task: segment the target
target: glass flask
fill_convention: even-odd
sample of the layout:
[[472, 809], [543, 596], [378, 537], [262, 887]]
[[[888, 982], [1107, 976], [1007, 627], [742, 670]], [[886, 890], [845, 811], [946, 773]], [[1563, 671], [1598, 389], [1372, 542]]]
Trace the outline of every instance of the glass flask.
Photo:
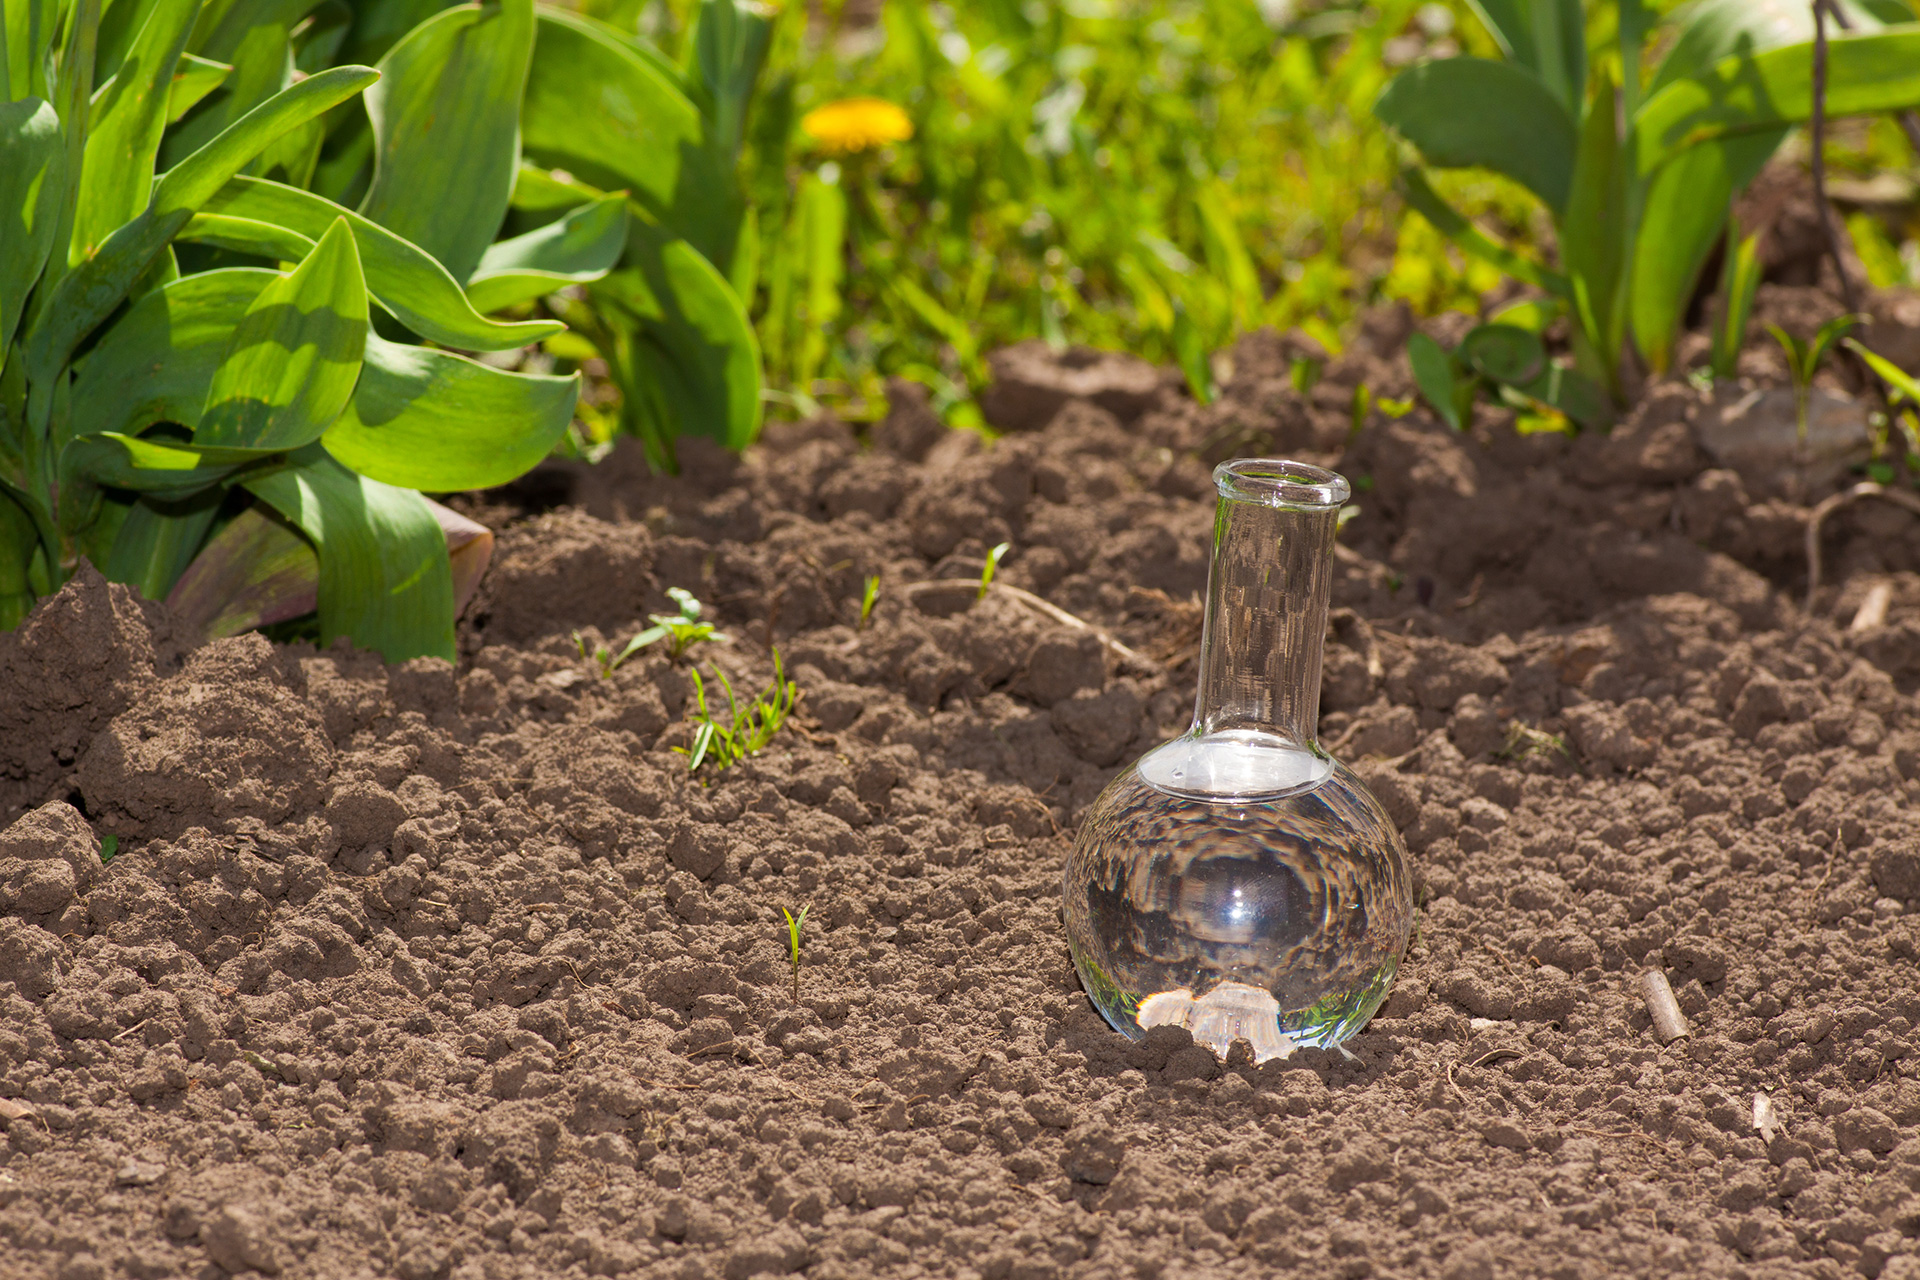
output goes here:
[[1410, 934], [1414, 904], [1403, 844], [1391, 820], [1365, 786], [1317, 742], [1318, 703], [1336, 524], [1350, 486], [1336, 473], [1286, 460], [1238, 460], [1216, 467], [1217, 504], [1194, 724], [1185, 734], [1147, 753], [1107, 785], [1083, 818], [1064, 875], [1064, 915], [1071, 954], [1090, 1000], [1115, 1029], [1134, 1039], [1155, 1025], [1180, 1025], [1223, 1058], [1236, 1038], [1248, 1041], [1258, 1061], [1285, 1056], [1298, 1046], [1336, 1047], [1363, 1026], [1385, 997]]

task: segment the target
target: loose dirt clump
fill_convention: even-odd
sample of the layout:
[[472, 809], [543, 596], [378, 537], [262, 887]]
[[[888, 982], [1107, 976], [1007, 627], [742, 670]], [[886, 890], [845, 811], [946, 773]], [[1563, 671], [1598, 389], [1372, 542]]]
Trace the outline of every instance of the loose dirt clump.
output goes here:
[[[1920, 1276], [1920, 991], [1920, 544], [1905, 513], [1850, 507], [1828, 523], [1824, 588], [1802, 609], [1808, 506], [1845, 481], [1739, 474], [1700, 445], [1711, 403], [1684, 383], [1659, 386], [1611, 438], [1519, 436], [1491, 412], [1471, 435], [1352, 406], [1408, 392], [1393, 360], [1410, 325], [1386, 312], [1302, 394], [1308, 342], [1265, 335], [1241, 344], [1221, 400], [1202, 409], [1124, 360], [1106, 397], [1083, 356], [1054, 376], [1023, 350], [997, 442], [943, 430], [911, 387], [865, 439], [833, 422], [778, 428], [742, 462], [689, 448], [684, 478], [650, 479], [630, 451], [479, 502], [502, 529], [496, 565], [462, 631], [459, 668], [241, 638], [183, 650], [164, 613], [86, 571], [0, 648], [0, 1270], [17, 1277], [356, 1276], [964, 1277], [1794, 1275]], [[1182, 726], [1190, 709], [1216, 457], [1258, 450], [1343, 469], [1362, 509], [1342, 537], [1323, 691], [1323, 736], [1364, 774], [1407, 837], [1420, 888], [1417, 935], [1391, 1000], [1350, 1050], [1223, 1064], [1174, 1029], [1129, 1044], [1106, 1028], [1077, 989], [1057, 918], [1058, 876], [1075, 821], [1117, 767]], [[772, 680], [771, 644], [804, 693], [795, 721], [746, 764], [689, 775], [695, 667], [755, 693]], [[728, 637], [674, 664], [651, 648], [604, 679], [574, 640], [618, 645], [671, 605], [666, 587], [692, 590]], [[1645, 967], [1667, 973], [1693, 1034], [1662, 1047], [1637, 990]], [[972, 584], [994, 543], [1013, 543], [999, 576], [1088, 625]], [[796, 998], [782, 910], [808, 906]], [[861, 626], [863, 584], [879, 576], [879, 605]], [[1876, 584], [1886, 611], [1851, 626]]]

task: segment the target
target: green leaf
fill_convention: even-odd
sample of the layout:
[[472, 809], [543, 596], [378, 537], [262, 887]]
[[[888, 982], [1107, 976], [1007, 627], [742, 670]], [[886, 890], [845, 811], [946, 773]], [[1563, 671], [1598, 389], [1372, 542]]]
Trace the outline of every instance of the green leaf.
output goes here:
[[[534, 13], [532, 0], [499, 0], [497, 7], [447, 9], [417, 27], [387, 53], [380, 66], [382, 78], [363, 98], [376, 137], [375, 174], [359, 212], [436, 256], [459, 282], [469, 279], [504, 219], [519, 162], [518, 120], [533, 47]], [[595, 133], [592, 122], [576, 120], [575, 128]]]
[[115, 75], [94, 97], [68, 260], [73, 264], [93, 255], [113, 231], [146, 209], [151, 194], [155, 160], [165, 125], [174, 72], [199, 7], [197, 0], [157, 0]]
[[390, 664], [425, 655], [455, 660], [453, 590], [445, 536], [429, 505], [419, 494], [355, 475], [315, 445], [304, 448], [288, 466], [245, 482], [247, 488], [311, 539], [320, 558], [318, 601], [322, 646], [344, 634], [360, 647], [379, 651]]
[[1473, 329], [1463, 338], [1456, 354], [1458, 358], [1478, 373], [1496, 382], [1515, 385], [1531, 382], [1540, 376], [1546, 366], [1546, 353], [1540, 338], [1535, 332], [1515, 325], [1503, 324], [1484, 324]]
[[310, 541], [265, 505], [256, 503], [243, 510], [202, 547], [169, 588], [165, 600], [173, 616], [199, 633], [211, 637], [235, 635], [254, 628], [303, 616], [316, 610], [320, 572], [318, 558]]
[[[1639, 172], [1647, 176], [1684, 149], [1718, 137], [1778, 129], [1810, 119], [1812, 100], [1810, 45], [1796, 44], [1750, 56], [1725, 58], [1710, 71], [1669, 84], [1647, 102], [1634, 120]], [[1829, 118], [1892, 112], [1920, 105], [1920, 30], [1898, 29], [1841, 36], [1829, 40], [1826, 112]]]
[[195, 213], [174, 237], [174, 243], [200, 243], [241, 253], [274, 259], [284, 262], [296, 262], [305, 258], [315, 244], [313, 240], [274, 224], [217, 214]]
[[1640, 229], [1634, 247], [1629, 294], [1634, 340], [1651, 371], [1665, 373], [1701, 268], [1721, 234], [1729, 201], [1752, 180], [1786, 135], [1780, 131], [1731, 136], [1687, 149], [1659, 169], [1645, 186]]
[[692, 62], [711, 125], [712, 144], [729, 164], [737, 158], [754, 89], [767, 55], [778, 11], [751, 0], [702, 0], [691, 41]]
[[758, 345], [743, 307], [717, 269], [695, 247], [635, 218], [630, 226], [628, 265], [594, 286], [594, 296], [615, 303], [636, 327], [629, 358], [634, 370], [650, 384], [654, 398], [646, 410], [656, 414], [666, 440], [681, 435], [705, 436], [736, 452], [753, 442], [759, 426], [761, 377]]
[[523, 235], [489, 246], [467, 291], [476, 310], [489, 312], [551, 294], [567, 284], [596, 280], [615, 267], [625, 248], [627, 236], [626, 197], [617, 193], [575, 208], [562, 218]]
[[1407, 168], [1400, 174], [1399, 189], [1410, 206], [1463, 251], [1487, 261], [1521, 282], [1533, 285], [1570, 302], [1573, 296], [1572, 286], [1566, 277], [1523, 256], [1485, 233], [1443, 200], [1417, 168]]
[[732, 173], [709, 145], [699, 109], [660, 70], [612, 30], [594, 20], [544, 8], [538, 12], [538, 34], [522, 112], [522, 144], [528, 156], [547, 167], [565, 169], [604, 191], [626, 189], [646, 212], [722, 267], [734, 244], [738, 205]]
[[195, 443], [292, 450], [318, 438], [346, 407], [359, 376], [368, 327], [368, 301], [354, 238], [344, 218], [330, 229], [294, 272], [267, 285], [243, 315], [209, 389], [207, 406], [194, 433]]
[[1585, 26], [1579, 0], [1468, 0], [1507, 58], [1536, 75], [1571, 112], [1579, 107], [1585, 82]]
[[[1810, 41], [1815, 33], [1810, 4], [1799, 0], [1696, 0], [1676, 13], [1674, 23], [1679, 33], [1648, 86], [1648, 97], [1672, 83], [1707, 72], [1724, 59]], [[1878, 29], [1882, 23], [1856, 6], [1847, 6], [1849, 20], [1856, 29]]]
[[233, 70], [232, 65], [207, 59], [191, 54], [184, 54], [176, 64], [168, 96], [167, 119], [169, 123], [176, 122], [189, 112], [209, 94], [222, 85]]
[[67, 186], [65, 149], [58, 116], [52, 104], [36, 97], [0, 105], [0, 356], [8, 350], [28, 296], [53, 250], [59, 208]]
[[204, 204], [205, 211], [277, 226], [316, 240], [339, 218], [345, 217], [353, 231], [371, 296], [411, 330], [428, 339], [463, 350], [492, 351], [515, 349], [563, 332], [565, 326], [553, 321], [495, 322], [481, 315], [445, 268], [430, 255], [390, 231], [319, 196], [280, 183], [238, 176]]
[[1604, 429], [1613, 425], [1614, 414], [1609, 396], [1597, 383], [1574, 370], [1551, 363], [1536, 380], [1517, 386], [1517, 390], [1558, 410], [1583, 427], [1591, 429]]
[[1853, 338], [1847, 337], [1842, 339], [1842, 344], [1855, 352], [1884, 381], [1895, 391], [1915, 404], [1920, 404], [1920, 382], [1883, 356], [1871, 350]]
[[[1735, 376], [1761, 274], [1758, 252], [1759, 237], [1757, 233], [1743, 239], [1725, 255], [1720, 289], [1721, 311], [1713, 333], [1711, 367], [1715, 378], [1729, 379]], [[1729, 240], [1738, 232], [1730, 216], [1726, 225]]]
[[390, 343], [370, 334], [361, 381], [347, 409], [321, 439], [328, 452], [350, 469], [388, 484], [434, 492], [487, 488], [514, 480], [544, 459], [567, 429], [579, 388], [579, 377], [547, 377], [506, 372], [448, 353]]
[[1453, 430], [1460, 431], [1464, 426], [1459, 406], [1459, 386], [1452, 357], [1434, 340], [1425, 334], [1416, 332], [1407, 341], [1407, 354], [1417, 386], [1428, 403]]
[[214, 485], [184, 501], [171, 502], [148, 495], [131, 504], [100, 567], [108, 580], [132, 586], [148, 599], [163, 601], [202, 546], [227, 495], [223, 488]]
[[1441, 168], [1482, 167], [1506, 175], [1534, 192], [1558, 217], [1564, 209], [1572, 181], [1576, 138], [1575, 120], [1564, 104], [1534, 75], [1512, 64], [1465, 57], [1456, 57], [1411, 67], [1393, 80], [1374, 105], [1374, 114], [1417, 148], [1428, 163]]
[[126, 436], [116, 433], [90, 433], [74, 438], [61, 453], [62, 475], [104, 487], [121, 488], [164, 497], [185, 498], [225, 480], [240, 470], [275, 459], [281, 452], [275, 449], [215, 445]]
[[236, 326], [257, 297], [279, 274], [262, 268], [230, 268], [188, 275], [144, 296], [129, 308], [75, 367], [72, 415], [91, 432], [115, 432], [134, 436], [156, 422], [175, 422], [191, 430], [198, 425], [212, 380]]
[[333, 68], [305, 80], [254, 111], [159, 180], [147, 210], [114, 232], [96, 255], [63, 277], [28, 338], [28, 370], [34, 381], [48, 385], [77, 345], [126, 298], [130, 289], [193, 213], [273, 139], [352, 96], [377, 75], [366, 67]]
[[1611, 379], [1617, 368], [1623, 345], [1625, 271], [1629, 225], [1627, 165], [1620, 152], [1617, 117], [1619, 108], [1617, 89], [1610, 68], [1597, 73], [1582, 125], [1572, 184], [1559, 235], [1562, 264], [1574, 288], [1574, 314]]

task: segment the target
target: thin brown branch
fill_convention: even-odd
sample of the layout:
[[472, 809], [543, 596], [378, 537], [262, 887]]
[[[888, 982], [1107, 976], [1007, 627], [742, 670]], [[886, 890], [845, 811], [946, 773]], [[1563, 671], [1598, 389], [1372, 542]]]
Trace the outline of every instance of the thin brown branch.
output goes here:
[[1811, 613], [1822, 576], [1822, 560], [1820, 546], [1820, 532], [1825, 520], [1839, 509], [1866, 498], [1877, 497], [1894, 502], [1920, 515], [1920, 497], [1909, 491], [1889, 489], [1875, 482], [1865, 481], [1844, 492], [1828, 497], [1815, 507], [1809, 517], [1805, 537], [1805, 547], [1808, 564], [1808, 583], [1805, 608]]

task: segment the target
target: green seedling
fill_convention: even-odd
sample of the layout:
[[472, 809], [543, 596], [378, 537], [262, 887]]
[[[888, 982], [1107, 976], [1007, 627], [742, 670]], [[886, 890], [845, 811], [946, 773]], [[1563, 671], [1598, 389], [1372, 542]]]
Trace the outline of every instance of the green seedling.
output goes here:
[[778, 649], [773, 650], [774, 683], [743, 709], [738, 706], [729, 680], [718, 667], [712, 668], [727, 700], [727, 724], [718, 722], [707, 699], [707, 685], [696, 668], [692, 673], [697, 709], [693, 719], [697, 727], [690, 747], [673, 749], [689, 758], [688, 772], [696, 771], [704, 761], [712, 760], [716, 769], [725, 769], [763, 750], [786, 721], [800, 696], [795, 682], [786, 679]]
[[802, 907], [797, 916], [782, 906], [782, 913], [786, 923], [792, 972], [793, 1000], [797, 1005], [798, 999], [798, 987], [801, 956], [801, 942], [804, 925], [810, 910], [810, 903]]
[[595, 662], [603, 679], [608, 678], [639, 651], [664, 639], [668, 641], [670, 659], [677, 661], [696, 643], [703, 641], [724, 641], [726, 637], [709, 623], [701, 620], [703, 606], [690, 592], [674, 586], [666, 592], [681, 607], [678, 615], [649, 615], [652, 626], [635, 635], [617, 655], [605, 646], [596, 646], [590, 652], [584, 637], [577, 631], [573, 633], [574, 641], [582, 656]]
[[118, 846], [118, 835], [110, 833], [101, 837], [99, 847], [99, 857], [103, 866], [110, 863], [116, 854]]
[[864, 630], [868, 625], [879, 594], [880, 576], [876, 574], [866, 577], [862, 598], [857, 629]]
[[1712, 376], [1717, 379], [1731, 379], [1736, 375], [1738, 357], [1743, 344], [1761, 274], [1758, 256], [1758, 235], [1749, 235], [1733, 246], [1737, 228], [1730, 216], [1728, 223], [1728, 251], [1725, 256], [1720, 289], [1721, 313], [1713, 334], [1711, 361]]
[[976, 599], [984, 599], [990, 588], [1000, 563], [1010, 548], [1010, 543], [1003, 542], [992, 548], [987, 554], [979, 582]]
[[1551, 734], [1515, 720], [1509, 729], [1506, 741], [1494, 754], [1496, 758], [1516, 762], [1535, 757], [1550, 757], [1557, 754], [1572, 763], [1574, 758], [1563, 736]]
[[1768, 330], [1787, 356], [1795, 403], [1797, 438], [1803, 442], [1807, 439], [1809, 424], [1808, 418], [1812, 380], [1830, 349], [1866, 317], [1855, 314], [1843, 314], [1824, 323], [1810, 341], [1805, 341], [1775, 325], [1768, 325]]
[[1429, 336], [1417, 332], [1408, 340], [1407, 353], [1420, 393], [1448, 425], [1458, 432], [1471, 427], [1474, 404], [1484, 390], [1513, 407], [1525, 410], [1543, 405], [1586, 427], [1603, 428], [1612, 425], [1613, 413], [1605, 392], [1595, 382], [1571, 368], [1549, 360], [1539, 333], [1517, 324], [1496, 322], [1480, 325], [1468, 332], [1454, 351], [1448, 352]]

